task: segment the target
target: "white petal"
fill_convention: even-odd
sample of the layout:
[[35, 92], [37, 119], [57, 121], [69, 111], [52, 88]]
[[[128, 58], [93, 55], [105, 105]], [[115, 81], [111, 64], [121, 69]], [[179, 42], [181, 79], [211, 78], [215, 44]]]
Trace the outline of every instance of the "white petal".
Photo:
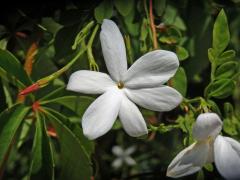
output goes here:
[[215, 163], [217, 168], [219, 172], [224, 178], [229, 179], [240, 179], [240, 143], [231, 138], [224, 137], [219, 135], [216, 139], [214, 143], [214, 153]]
[[119, 146], [114, 146], [112, 149], [113, 154], [117, 156], [122, 156], [124, 153], [123, 149]]
[[124, 159], [126, 163], [126, 164], [131, 166], [136, 164], [136, 161], [132, 158], [128, 156]]
[[137, 106], [132, 102], [125, 96], [123, 96], [119, 113], [119, 117], [120, 119], [124, 129], [130, 136], [137, 137], [148, 133], [147, 127], [143, 117]]
[[145, 107], [143, 108], [149, 109], [155, 111], [169, 111], [173, 109], [182, 102], [182, 98], [181, 94], [174, 89], [170, 87], [166, 86], [162, 86], [160, 87], [153, 88], [133, 89], [125, 89], [125, 91], [128, 97], [134, 102], [140, 106]]
[[103, 93], [110, 88], [114, 86], [116, 86], [116, 84], [107, 74], [99, 72], [90, 71], [84, 70], [80, 70], [82, 71], [77, 71], [73, 73], [70, 77], [67, 87], [67, 90], [69, 90], [82, 93], [91, 94], [101, 94]]
[[118, 28], [114, 22], [110, 20], [105, 19], [101, 27], [100, 39], [104, 58], [108, 71], [113, 79], [116, 81], [120, 81], [127, 70], [127, 64], [126, 51], [124, 41], [122, 36]]
[[168, 167], [167, 172], [167, 176], [176, 178], [192, 174], [200, 170], [202, 167], [207, 161], [208, 156], [209, 152], [209, 144], [205, 142], [197, 142], [186, 148], [177, 155], [173, 160]]
[[136, 152], [136, 146], [132, 146], [128, 148], [127, 148], [124, 153], [126, 154], [124, 155], [131, 155], [135, 150]]
[[117, 169], [117, 168], [121, 167], [123, 163], [123, 159], [122, 158], [118, 158], [114, 160], [112, 164], [113, 167]]
[[156, 50], [146, 54], [141, 57], [129, 68], [125, 77], [123, 80], [125, 83], [126, 87], [133, 88], [153, 87], [158, 86], [165, 83], [167, 81], [174, 75], [177, 70], [179, 63], [177, 56], [173, 52], [162, 50]]
[[117, 117], [120, 108], [122, 96], [122, 92], [117, 89], [113, 88], [105, 93], [96, 99], [88, 108], [84, 114], [82, 119], [82, 123], [83, 131], [84, 135], [90, 139], [94, 139], [100, 136], [101, 136], [111, 129], [112, 126]]
[[220, 132], [222, 128], [222, 122], [218, 115], [214, 113], [203, 113], [198, 116], [196, 122], [193, 127], [193, 137], [198, 140], [203, 140], [209, 138], [207, 137], [211, 137], [215, 138]]

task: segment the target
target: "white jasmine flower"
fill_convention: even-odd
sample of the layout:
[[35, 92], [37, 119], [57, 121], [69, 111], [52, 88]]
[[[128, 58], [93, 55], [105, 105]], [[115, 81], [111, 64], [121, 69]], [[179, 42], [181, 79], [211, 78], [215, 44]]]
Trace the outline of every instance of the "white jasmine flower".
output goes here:
[[117, 169], [118, 168], [119, 168], [125, 163], [127, 165], [132, 166], [136, 164], [136, 162], [130, 155], [136, 150], [135, 146], [132, 146], [128, 148], [125, 150], [124, 150], [119, 146], [114, 146], [112, 149], [113, 154], [118, 157], [113, 161], [112, 166]]
[[141, 57], [127, 70], [127, 62], [125, 46], [123, 38], [118, 28], [114, 22], [110, 20], [104, 20], [101, 29], [100, 37], [103, 54], [108, 71], [110, 75], [104, 73], [85, 70], [78, 71], [72, 74], [69, 80], [67, 87], [68, 90], [89, 94], [103, 94], [94, 101], [85, 112], [82, 119], [82, 125], [84, 134], [90, 139], [94, 139], [105, 134], [105, 133], [111, 129], [118, 115], [125, 131], [131, 136], [139, 136], [147, 134], [147, 127], [143, 117], [137, 106], [134, 103], [145, 108], [155, 111], [169, 111], [176, 107], [182, 100], [182, 96], [173, 88], [163, 85], [165, 83], [174, 75], [179, 65], [177, 57], [173, 52], [162, 50], [156, 50], [148, 53]]
[[197, 141], [179, 153], [173, 160], [170, 164], [167, 170], [167, 176], [171, 177], [176, 178], [192, 174], [200, 170], [206, 163], [210, 163], [214, 162], [220, 174], [226, 179], [240, 179], [240, 143], [235, 140], [231, 138], [219, 135], [222, 128], [222, 122], [217, 114], [213, 113], [205, 113], [199, 115], [193, 128], [193, 136]]

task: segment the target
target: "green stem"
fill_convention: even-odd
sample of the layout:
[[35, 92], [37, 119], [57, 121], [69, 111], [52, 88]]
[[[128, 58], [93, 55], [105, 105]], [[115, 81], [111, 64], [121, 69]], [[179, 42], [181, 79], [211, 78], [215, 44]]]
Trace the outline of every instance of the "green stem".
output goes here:
[[211, 82], [213, 82], [215, 78], [215, 73], [216, 67], [215, 63], [212, 62], [211, 67]]
[[99, 71], [98, 65], [97, 64], [94, 58], [92, 50], [92, 45], [97, 32], [99, 28], [99, 25], [97, 24], [94, 29], [92, 34], [88, 42], [87, 47], [87, 53], [89, 61], [90, 67], [90, 69], [95, 71]]
[[48, 83], [57, 78], [71, 67], [78, 59], [86, 50], [86, 47], [84, 47], [84, 48], [80, 50], [74, 58], [67, 64], [59, 70], [50, 75], [39, 80], [37, 82], [40, 87], [43, 87], [47, 85]]

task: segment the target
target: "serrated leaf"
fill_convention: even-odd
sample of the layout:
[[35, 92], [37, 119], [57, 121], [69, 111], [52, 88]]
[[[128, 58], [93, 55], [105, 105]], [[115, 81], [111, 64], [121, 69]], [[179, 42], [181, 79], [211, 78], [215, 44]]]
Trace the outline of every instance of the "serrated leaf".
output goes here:
[[173, 78], [172, 79], [172, 84], [175, 89], [181, 93], [184, 98], [186, 96], [187, 86], [187, 79], [185, 71], [182, 67], [180, 67]]
[[238, 68], [238, 63], [236, 62], [227, 62], [223, 64], [217, 68], [215, 75], [216, 79], [230, 78], [237, 72]]
[[18, 129], [20, 126], [29, 109], [29, 108], [19, 104], [18, 104], [8, 109], [7, 109], [0, 114], [0, 175], [3, 170], [7, 159], [8, 153], [10, 153], [12, 144], [14, 143], [14, 139]]
[[132, 10], [133, 12], [134, 6], [134, 0], [114, 0], [114, 4], [119, 13], [123, 16], [127, 16]]
[[217, 54], [221, 54], [225, 49], [228, 45], [230, 40], [230, 35], [229, 31], [227, 18], [225, 13], [223, 9], [222, 9], [218, 15], [214, 24], [213, 31], [213, 43], [212, 45], [215, 50]]
[[108, 0], [105, 0], [103, 1], [95, 8], [94, 13], [95, 19], [96, 19], [98, 23], [102, 23], [103, 19], [110, 19], [112, 17], [113, 11], [113, 5], [112, 1]]
[[49, 137], [48, 138], [45, 120], [44, 116], [39, 116], [37, 113], [37, 117], [35, 125], [36, 125], [36, 129], [35, 134], [32, 151], [32, 160], [30, 169], [29, 176], [30, 179], [39, 180], [45, 179], [52, 180], [54, 179], [54, 168], [53, 155]]
[[5, 71], [10, 75], [12, 76], [22, 83], [22, 84], [26, 85], [30, 85], [31, 83], [31, 81], [23, 68], [23, 66], [21, 64], [14, 55], [9, 52], [10, 51], [0, 49], [0, 68], [1, 68]]
[[215, 81], [211, 83], [208, 87], [206, 91], [208, 97], [214, 97], [219, 99], [223, 99], [231, 95], [235, 87], [234, 81], [230, 79], [221, 79], [216, 81]]
[[81, 179], [86, 180], [90, 179], [90, 178], [92, 174], [92, 170], [91, 163], [89, 155], [90, 155], [89, 149], [90, 141], [86, 140], [87, 139], [83, 137], [83, 135], [81, 139], [78, 133], [82, 134], [79, 128], [76, 130], [71, 130], [66, 123], [66, 118], [57, 112], [48, 108], [46, 108], [49, 121], [51, 122], [56, 130], [57, 134], [60, 144], [61, 151], [60, 153], [61, 171], [60, 176], [60, 180], [71, 179]]
[[187, 50], [183, 47], [181, 46], [177, 46], [176, 49], [176, 53], [180, 61], [186, 60], [189, 56], [189, 54]]

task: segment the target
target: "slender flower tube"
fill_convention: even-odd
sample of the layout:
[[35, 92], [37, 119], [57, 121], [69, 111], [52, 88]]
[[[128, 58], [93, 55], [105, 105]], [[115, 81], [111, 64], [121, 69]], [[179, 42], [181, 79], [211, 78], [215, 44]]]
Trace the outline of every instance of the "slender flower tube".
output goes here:
[[231, 138], [219, 135], [222, 129], [222, 122], [217, 114], [213, 113], [205, 113], [199, 115], [193, 128], [193, 136], [197, 141], [179, 153], [173, 160], [168, 167], [167, 172], [167, 176], [171, 177], [176, 178], [192, 174], [200, 170], [206, 163], [210, 163], [214, 162], [220, 174], [226, 179], [240, 179], [240, 143], [235, 140]]
[[139, 58], [128, 70], [127, 67], [127, 62], [125, 44], [122, 36], [118, 28], [114, 22], [110, 20], [104, 20], [101, 27], [100, 38], [104, 59], [110, 76], [105, 73], [82, 70], [73, 73], [70, 78], [67, 87], [67, 89], [72, 91], [89, 94], [101, 94], [88, 108], [84, 114], [82, 120], [83, 133], [91, 140], [103, 135], [111, 129], [118, 115], [125, 131], [131, 136], [135, 137], [147, 134], [147, 127], [144, 119], [139, 109], [134, 103], [147, 109], [155, 111], [170, 111], [182, 102], [182, 97], [179, 92], [172, 88], [164, 85], [175, 73], [179, 65], [178, 57], [172, 52], [163, 50], [156, 50], [148, 53]]

